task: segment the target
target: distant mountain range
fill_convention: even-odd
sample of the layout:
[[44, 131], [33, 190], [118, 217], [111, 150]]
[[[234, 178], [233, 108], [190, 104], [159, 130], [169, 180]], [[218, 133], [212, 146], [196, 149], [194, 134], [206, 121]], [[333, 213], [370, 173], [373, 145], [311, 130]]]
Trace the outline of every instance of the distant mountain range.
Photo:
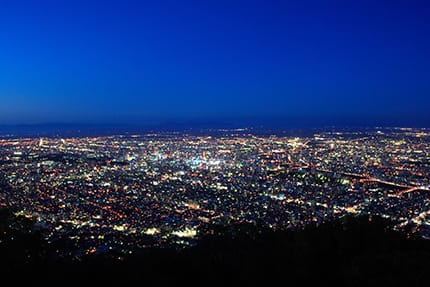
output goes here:
[[376, 119], [343, 118], [335, 119], [331, 118], [305, 117], [280, 117], [276, 118], [238, 118], [216, 119], [190, 119], [168, 120], [137, 120], [132, 122], [120, 123], [58, 123], [20, 124], [4, 124], [0, 125], [0, 136], [12, 135], [17, 136], [84, 136], [107, 135], [125, 133], [170, 132], [183, 132], [198, 133], [203, 131], [207, 132], [217, 130], [231, 130], [243, 128], [248, 128], [257, 133], [265, 132], [295, 131], [300, 134], [304, 131], [315, 130], [319, 130], [327, 128], [350, 128], [385, 127], [430, 127], [430, 120], [426, 121], [424, 117], [420, 120], [407, 121]]

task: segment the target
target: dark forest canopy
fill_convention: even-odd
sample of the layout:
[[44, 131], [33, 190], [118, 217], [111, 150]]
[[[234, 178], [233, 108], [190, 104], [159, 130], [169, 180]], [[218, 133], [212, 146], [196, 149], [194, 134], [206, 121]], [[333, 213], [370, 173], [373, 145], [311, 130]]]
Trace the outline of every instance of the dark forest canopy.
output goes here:
[[242, 283], [264, 283], [277, 280], [285, 285], [313, 283], [326, 283], [350, 286], [365, 286], [370, 285], [389, 286], [406, 284], [410, 286], [424, 285], [428, 280], [426, 272], [430, 255], [430, 241], [409, 236], [407, 232], [396, 232], [389, 228], [390, 221], [376, 217], [349, 217], [314, 226], [311, 225], [300, 231], [276, 231], [253, 225], [212, 226], [205, 230], [206, 236], [200, 239], [196, 246], [184, 250], [164, 249], [145, 249], [131, 255], [117, 257], [106, 254], [75, 259], [53, 259], [49, 245], [43, 240], [41, 233], [33, 229], [31, 220], [21, 217], [16, 217], [6, 210], [0, 210], [0, 251], [1, 273], [3, 279], [26, 280], [45, 282], [96, 281], [112, 282], [118, 280], [123, 283], [140, 282], [139, 286], [148, 283], [187, 283], [199, 285], [211, 282], [220, 284], [237, 282]]

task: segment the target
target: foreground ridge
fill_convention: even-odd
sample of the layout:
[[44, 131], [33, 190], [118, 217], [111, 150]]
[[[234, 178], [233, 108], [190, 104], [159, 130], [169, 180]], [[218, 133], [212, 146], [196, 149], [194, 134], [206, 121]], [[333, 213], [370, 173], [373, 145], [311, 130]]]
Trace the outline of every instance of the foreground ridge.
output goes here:
[[138, 282], [165, 283], [191, 283], [200, 284], [208, 281], [220, 283], [238, 282], [245, 283], [261, 283], [279, 280], [289, 284], [298, 283], [315, 283], [320, 282], [350, 286], [377, 284], [399, 285], [404, 283], [413, 286], [425, 283], [427, 261], [430, 255], [430, 241], [411, 236], [406, 232], [398, 232], [391, 229], [392, 222], [379, 217], [347, 217], [318, 225], [314, 224], [297, 231], [274, 231], [258, 225], [242, 224], [226, 226], [214, 226], [208, 227], [206, 236], [200, 239], [194, 247], [180, 250], [168, 248], [149, 248], [133, 254], [122, 256], [116, 254], [90, 255], [77, 259], [60, 259], [51, 255], [56, 252], [43, 239], [38, 232], [29, 232], [28, 226], [32, 224], [25, 218], [16, 218], [3, 209], [0, 224], [2, 232], [0, 247], [2, 278], [23, 278], [45, 282], [53, 280], [75, 280], [83, 282], [87, 280], [119, 280], [124, 283]]

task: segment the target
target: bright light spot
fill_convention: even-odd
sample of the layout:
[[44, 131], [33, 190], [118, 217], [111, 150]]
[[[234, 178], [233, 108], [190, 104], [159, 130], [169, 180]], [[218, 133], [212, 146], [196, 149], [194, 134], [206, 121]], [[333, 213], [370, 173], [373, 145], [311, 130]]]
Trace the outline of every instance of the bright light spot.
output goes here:
[[191, 229], [187, 228], [181, 231], [176, 231], [172, 233], [172, 234], [182, 238], [182, 237], [191, 238], [196, 236], [197, 235], [197, 231], [195, 229]]

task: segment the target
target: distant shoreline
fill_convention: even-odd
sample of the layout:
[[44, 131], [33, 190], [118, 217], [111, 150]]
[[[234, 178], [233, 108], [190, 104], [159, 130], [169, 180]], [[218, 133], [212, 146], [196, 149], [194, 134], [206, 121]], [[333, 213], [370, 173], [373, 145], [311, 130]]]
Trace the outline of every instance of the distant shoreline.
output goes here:
[[430, 127], [398, 126], [368, 126], [332, 125], [318, 126], [288, 127], [265, 125], [239, 125], [235, 126], [211, 125], [174, 124], [144, 125], [118, 124], [27, 124], [25, 125], [0, 125], [0, 137], [77, 137], [100, 136], [131, 135], [133, 134], [142, 135], [150, 133], [175, 134], [204, 135], [209, 135], [214, 136], [234, 133], [238, 135], [243, 135], [250, 134], [264, 136], [274, 135], [283, 136], [312, 136], [314, 133], [332, 131], [340, 131], [344, 132], [357, 131], [375, 131], [379, 130], [384, 131], [430, 130]]

